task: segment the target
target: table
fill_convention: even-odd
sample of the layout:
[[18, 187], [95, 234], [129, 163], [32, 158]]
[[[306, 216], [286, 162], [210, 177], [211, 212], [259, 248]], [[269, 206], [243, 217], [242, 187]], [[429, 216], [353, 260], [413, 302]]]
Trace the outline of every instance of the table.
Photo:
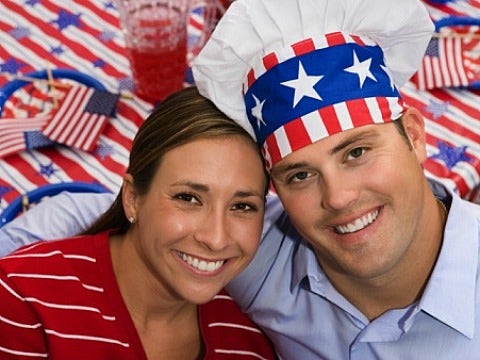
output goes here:
[[[27, 74], [33, 71], [48, 69], [68, 69], [97, 80], [110, 92], [130, 93], [133, 89], [133, 83], [114, 1], [96, 0], [0, 0], [0, 72]], [[120, 98], [117, 105], [116, 116], [110, 118], [93, 151], [84, 151], [61, 145], [25, 151], [0, 159], [0, 213], [16, 198], [43, 185], [65, 183], [74, 181], [100, 184], [110, 191], [117, 192], [122, 182], [122, 177], [128, 164], [129, 149], [137, 129], [153, 108], [153, 104], [134, 96], [130, 98]], [[38, 107], [51, 106], [51, 100], [41, 104], [31, 102], [29, 90], [37, 96], [40, 91], [29, 85], [11, 96], [3, 108], [2, 117], [25, 118], [40, 111]], [[189, 27], [189, 44], [193, 44], [202, 33], [201, 1], [195, 1], [199, 5], [193, 9]], [[6, 77], [0, 76], [0, 88], [10, 82]], [[186, 81], [191, 81], [187, 72]]]
[[[133, 83], [121, 33], [119, 29], [118, 14], [113, 1], [97, 0], [0, 0], [0, 71], [25, 74], [50, 67], [54, 69], [69, 69], [91, 76], [112, 92], [127, 92], [133, 90]], [[130, 146], [137, 130], [154, 105], [134, 96], [130, 99], [121, 98], [118, 103], [116, 116], [112, 117], [103, 131], [95, 148], [91, 151], [83, 151], [64, 146], [58, 146], [25, 151], [0, 159], [0, 213], [18, 196], [44, 185], [78, 181], [100, 184], [110, 191], [117, 192], [127, 165]], [[480, 94], [478, 90], [458, 89], [437, 89], [429, 91], [418, 90], [413, 83], [409, 83], [402, 89], [406, 102], [419, 108], [425, 116], [429, 158], [424, 165], [427, 174], [444, 182], [469, 200], [479, 202], [480, 174]], [[469, 15], [480, 19], [480, 0], [456, 0], [442, 4], [432, 1], [424, 1], [434, 20], [453, 15]], [[30, 96], [26, 91], [20, 92], [3, 109], [3, 116], [28, 116], [29, 107], [20, 108], [14, 99], [24, 100]], [[201, 33], [201, 11], [197, 11], [189, 27], [190, 41]], [[9, 81], [0, 76], [0, 88]], [[186, 82], [192, 81], [187, 72]]]

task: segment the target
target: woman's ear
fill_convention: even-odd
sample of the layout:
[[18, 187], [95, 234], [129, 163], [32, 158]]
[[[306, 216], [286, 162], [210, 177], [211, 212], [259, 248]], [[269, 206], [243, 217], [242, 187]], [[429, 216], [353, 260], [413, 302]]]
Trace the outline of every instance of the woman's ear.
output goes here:
[[421, 112], [415, 108], [411, 107], [406, 110], [402, 116], [402, 121], [406, 134], [415, 153], [420, 163], [422, 163], [427, 159], [425, 127], [424, 118]]
[[130, 174], [126, 174], [123, 178], [122, 191], [122, 202], [125, 214], [131, 223], [131, 219], [136, 220], [137, 218], [137, 193], [134, 185], [133, 178]]

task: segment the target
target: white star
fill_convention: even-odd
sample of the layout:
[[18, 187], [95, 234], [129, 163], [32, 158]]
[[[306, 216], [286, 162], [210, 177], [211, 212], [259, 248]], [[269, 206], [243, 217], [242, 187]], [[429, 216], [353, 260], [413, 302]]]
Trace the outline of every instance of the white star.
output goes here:
[[390, 85], [392, 89], [392, 92], [395, 88], [395, 85], [393, 79], [393, 77], [388, 67], [384, 66], [385, 65], [380, 65], [380, 66], [385, 73], [386, 73], [390, 80]]
[[293, 108], [297, 105], [303, 97], [307, 96], [315, 99], [322, 100], [320, 96], [313, 87], [325, 76], [308, 76], [305, 71], [301, 63], [299, 62], [298, 76], [297, 79], [287, 81], [280, 83], [295, 90], [294, 97], [294, 101]]
[[259, 130], [262, 124], [266, 126], [265, 122], [263, 121], [263, 117], [262, 112], [265, 101], [264, 99], [261, 103], [260, 101], [256, 96], [252, 94], [253, 97], [256, 105], [251, 109], [252, 116], [254, 116], [257, 120], [257, 125]]
[[354, 63], [353, 65], [349, 67], [344, 69], [345, 71], [356, 74], [358, 75], [360, 82], [360, 87], [363, 87], [363, 85], [367, 77], [375, 81], [377, 81], [375, 77], [373, 75], [370, 70], [370, 67], [372, 59], [370, 58], [360, 62], [355, 52], [355, 50], [353, 54], [354, 56]]

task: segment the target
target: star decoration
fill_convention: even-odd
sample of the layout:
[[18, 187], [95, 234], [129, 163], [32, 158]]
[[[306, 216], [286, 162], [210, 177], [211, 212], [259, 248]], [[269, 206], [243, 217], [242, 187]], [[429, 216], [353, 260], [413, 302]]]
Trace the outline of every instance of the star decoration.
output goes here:
[[101, 59], [97, 59], [92, 62], [93, 66], [99, 68], [103, 68], [106, 64], [107, 63], [103, 60]]
[[320, 96], [314, 88], [314, 87], [324, 76], [321, 75], [317, 76], [311, 76], [307, 75], [300, 61], [299, 66], [297, 79], [291, 80], [280, 83], [283, 85], [294, 89], [294, 99], [293, 108], [301, 101], [303, 97], [307, 96], [319, 100], [323, 100]]
[[60, 44], [59, 46], [53, 47], [50, 48], [50, 53], [54, 54], [55, 55], [60, 55], [65, 51]]
[[106, 10], [111, 9], [116, 9], [115, 4], [111, 1], [106, 2], [104, 3], [104, 7]]
[[450, 102], [435, 102], [437, 101], [430, 100], [428, 105], [425, 107], [425, 111], [426, 111], [432, 114], [433, 119], [436, 120], [442, 116], [448, 111], [449, 103]]
[[24, 2], [26, 3], [25, 4], [33, 7], [34, 6], [40, 2], [42, 0], [28, 0]]
[[41, 175], [45, 175], [48, 178], [52, 175], [57, 171], [53, 166], [54, 166], [53, 162], [49, 162], [51, 163], [47, 165], [44, 165], [40, 164], [40, 168], [39, 172]]
[[103, 30], [98, 36], [103, 42], [107, 42], [116, 37], [116, 33], [112, 31]]
[[25, 66], [25, 64], [23, 64], [10, 57], [7, 61], [2, 64], [0, 64], [0, 71], [4, 72], [8, 72], [14, 74], [18, 73], [19, 69]]
[[450, 170], [459, 162], [463, 161], [467, 162], [471, 161], [470, 157], [466, 153], [467, 146], [459, 146], [461, 147], [450, 146], [442, 142], [438, 142], [439, 153], [433, 155], [432, 158], [438, 159], [443, 161], [449, 170]]
[[114, 153], [114, 150], [112, 146], [104, 144], [99, 144], [96, 149], [95, 151], [95, 155], [96, 155], [103, 160], [110, 156]]
[[52, 22], [57, 24], [60, 30], [64, 30], [66, 28], [71, 25], [78, 27], [80, 27], [80, 18], [81, 14], [77, 14], [77, 15], [69, 13], [63, 9], [61, 9], [58, 15], [58, 19]]
[[359, 77], [360, 85], [361, 89], [362, 88], [367, 77], [375, 81], [377, 81], [375, 77], [373, 75], [370, 70], [370, 67], [372, 59], [370, 58], [360, 62], [355, 52], [355, 50], [353, 54], [354, 58], [354, 64], [351, 66], [344, 69], [344, 71], [355, 74]]
[[392, 74], [391, 73], [388, 67], [384, 66], [385, 65], [380, 65], [380, 66], [385, 73], [386, 73], [389, 78], [390, 82], [390, 84], [392, 91], [395, 89], [395, 85]]
[[29, 37], [31, 33], [29, 28], [25, 27], [18, 26], [8, 32], [11, 36], [12, 36], [17, 40], [19, 40], [26, 37]]
[[251, 109], [252, 116], [254, 116], [257, 120], [257, 126], [259, 130], [262, 124], [266, 126], [265, 122], [264, 122], [262, 113], [264, 104], [265, 104], [265, 100], [264, 99], [261, 103], [260, 101], [256, 96], [252, 94], [253, 97], [256, 105]]

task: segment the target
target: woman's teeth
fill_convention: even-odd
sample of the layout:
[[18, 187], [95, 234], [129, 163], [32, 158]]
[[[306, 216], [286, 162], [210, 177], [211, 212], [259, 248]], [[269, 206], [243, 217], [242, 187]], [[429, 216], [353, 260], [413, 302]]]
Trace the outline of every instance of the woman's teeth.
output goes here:
[[198, 259], [186, 254], [182, 253], [179, 252], [179, 254], [183, 260], [191, 266], [203, 272], [213, 272], [217, 270], [223, 265], [225, 261], [224, 260], [216, 261], [207, 261]]

